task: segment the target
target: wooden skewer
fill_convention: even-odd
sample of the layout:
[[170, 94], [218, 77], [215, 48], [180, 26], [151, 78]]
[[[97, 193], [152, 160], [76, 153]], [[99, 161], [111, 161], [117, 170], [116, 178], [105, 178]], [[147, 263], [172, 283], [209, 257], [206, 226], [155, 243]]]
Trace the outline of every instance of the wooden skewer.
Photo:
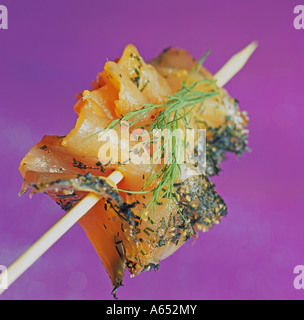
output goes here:
[[[6, 270], [0, 275], [0, 285], [6, 278], [8, 287], [17, 279], [36, 261], [55, 243], [82, 217], [102, 198], [97, 194], [93, 193], [89, 193], [84, 199], [79, 202], [79, 204], [72, 209], [50, 229], [19, 258]], [[220, 86], [224, 86], [233, 76], [241, 70], [257, 47], [257, 42], [253, 42], [241, 51], [233, 56], [214, 76], [217, 80], [217, 84]], [[114, 187], [124, 178], [122, 173], [119, 171], [114, 171], [107, 179], [110, 185]], [[5, 289], [0, 287], [0, 296]]]
[[243, 68], [246, 63], [258, 46], [258, 43], [254, 41], [254, 42], [251, 43], [245, 48], [236, 54], [213, 76], [217, 79], [217, 82], [218, 86], [222, 87], [223, 86]]
[[[19, 258], [6, 270], [0, 275], [0, 284], [6, 282], [8, 287], [16, 280], [33, 264], [78, 221], [82, 217], [102, 198], [97, 193], [90, 193], [83, 199], [61, 219], [38, 240]], [[119, 171], [115, 171], [106, 179], [114, 188], [123, 178], [123, 174]], [[0, 295], [3, 293], [4, 289], [0, 287]]]

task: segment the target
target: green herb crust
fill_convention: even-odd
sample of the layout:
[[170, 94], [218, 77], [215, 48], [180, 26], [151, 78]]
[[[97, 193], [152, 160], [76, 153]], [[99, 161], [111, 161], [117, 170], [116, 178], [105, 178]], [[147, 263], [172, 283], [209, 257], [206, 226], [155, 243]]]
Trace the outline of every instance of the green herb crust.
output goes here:
[[237, 128], [237, 126], [227, 118], [226, 122], [218, 128], [207, 127], [207, 132], [210, 132], [212, 137], [207, 141], [206, 150], [206, 175], [211, 176], [218, 174], [220, 171], [220, 165], [225, 158], [227, 152], [233, 153], [237, 155], [238, 157], [243, 154], [247, 150], [249, 150], [247, 146], [248, 144], [248, 131], [243, 129]]

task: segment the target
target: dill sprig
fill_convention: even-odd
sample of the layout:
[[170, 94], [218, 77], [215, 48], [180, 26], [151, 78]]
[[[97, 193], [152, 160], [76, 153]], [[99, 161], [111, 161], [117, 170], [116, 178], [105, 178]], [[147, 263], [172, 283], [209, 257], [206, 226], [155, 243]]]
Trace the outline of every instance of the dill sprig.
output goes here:
[[[161, 109], [161, 111], [154, 121], [148, 125], [141, 125], [137, 127], [149, 127], [148, 132], [152, 135], [154, 130], [160, 129], [161, 130], [166, 129], [170, 132], [180, 128], [182, 123], [185, 129], [191, 120], [192, 111], [195, 107], [204, 103], [204, 101], [217, 95], [219, 93], [213, 90], [208, 92], [204, 92], [196, 90], [197, 86], [204, 83], [212, 84], [216, 82], [212, 80], [202, 80], [189, 85], [183, 84], [182, 88], [174, 94], [169, 96], [163, 105], [150, 104], [144, 105], [142, 109], [129, 111], [121, 118], [113, 121], [107, 128], [107, 130], [114, 129], [125, 121], [129, 122], [130, 127], [136, 128], [137, 123], [146, 116], [153, 110], [157, 109]], [[187, 142], [187, 136], [185, 131], [183, 150], [177, 150], [176, 146], [177, 142], [175, 138], [171, 140], [172, 144], [172, 157], [170, 163], [163, 162], [159, 167], [159, 164], [154, 164], [144, 184], [143, 190], [139, 191], [134, 191], [119, 189], [119, 191], [137, 194], [149, 193], [152, 192], [152, 196], [147, 206], [147, 210], [151, 205], [151, 213], [155, 214], [156, 205], [161, 204], [161, 200], [165, 198], [172, 200], [177, 203], [179, 198], [174, 185], [179, 180], [181, 173], [181, 165], [178, 160], [180, 156], [179, 152], [184, 154]], [[161, 147], [150, 156], [154, 159], [164, 159], [164, 155], [165, 145], [161, 143]], [[157, 181], [158, 183], [157, 187], [151, 190], [146, 190]], [[144, 143], [149, 145], [156, 142], [151, 140]]]
[[[172, 95], [169, 95], [163, 104], [145, 104], [141, 109], [128, 111], [122, 118], [112, 121], [106, 130], [114, 129], [125, 122], [129, 123], [130, 128], [148, 127], [148, 132], [153, 135], [153, 131], [158, 129], [162, 130], [166, 129], [170, 132], [180, 128], [182, 123], [184, 128], [187, 128], [191, 120], [193, 109], [199, 105], [202, 105], [206, 100], [218, 95], [216, 88], [216, 80], [203, 80], [188, 84], [184, 81], [182, 88]], [[180, 155], [185, 153], [187, 142], [186, 129], [185, 131], [184, 142], [182, 150], [177, 151], [176, 144], [176, 139], [171, 139], [172, 146], [171, 151], [172, 151], [170, 164], [164, 161], [164, 152], [165, 148], [164, 144], [150, 156], [154, 159], [162, 159], [164, 163], [153, 165], [141, 191], [133, 191], [121, 189], [117, 189], [118, 191], [137, 194], [153, 193], [147, 206], [147, 210], [151, 206], [151, 214], [155, 214], [156, 205], [161, 204], [161, 200], [165, 198], [169, 199], [169, 206], [172, 199], [177, 205], [179, 196], [176, 191], [175, 186], [179, 179], [181, 174], [181, 165], [179, 161]], [[139, 125], [138, 122], [145, 117], [152, 111], [157, 109], [161, 110], [158, 115], [149, 125]], [[209, 52], [207, 52], [191, 72], [189, 76], [197, 75], [200, 67]], [[201, 84], [205, 84], [214, 85], [212, 90], [206, 92], [200, 91], [195, 88]], [[153, 142], [151, 138], [150, 141], [146, 141], [143, 146], [151, 145]], [[158, 183], [157, 187], [148, 191], [149, 186]], [[100, 134], [98, 132], [93, 135]]]

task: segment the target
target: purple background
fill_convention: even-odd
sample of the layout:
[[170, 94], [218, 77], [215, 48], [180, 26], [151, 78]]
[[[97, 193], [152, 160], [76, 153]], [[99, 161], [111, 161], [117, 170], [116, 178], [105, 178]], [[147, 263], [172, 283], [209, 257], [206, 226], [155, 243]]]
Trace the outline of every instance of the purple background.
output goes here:
[[[195, 244], [188, 243], [172, 256], [161, 262], [160, 271], [145, 273], [131, 280], [126, 273], [125, 284], [117, 293], [121, 299], [304, 299], [304, 290], [294, 290], [293, 283], [295, 265], [304, 264], [303, 204], [303, 138], [304, 30], [295, 30], [293, 26], [293, 8], [301, 0], [261, 1], [227, 0], [205, 1], [132, 1], [58, 1], [12, 1], [0, 0], [1, 4], [7, 5], [9, 13], [9, 30], [0, 30], [0, 116], [1, 160], [0, 173], [1, 181], [0, 204], [0, 264], [7, 266], [62, 216], [61, 210], [51, 199], [40, 194], [31, 199], [17, 196], [22, 180], [18, 167], [25, 153], [46, 134], [64, 135], [73, 128], [76, 118], [72, 108], [75, 102], [74, 95], [82, 90], [90, 87], [90, 82], [102, 68], [107, 58], [112, 59], [120, 56], [125, 45], [131, 42], [137, 45], [144, 59], [150, 59], [170, 45], [186, 48], [198, 59], [208, 48], [212, 51], [205, 64], [212, 72], [216, 72], [230, 56], [254, 40], [259, 40], [259, 49], [243, 71], [226, 86], [232, 96], [238, 98], [242, 109], [248, 110], [250, 117], [250, 146], [253, 151], [244, 155], [239, 162], [232, 155], [224, 164], [220, 176], [213, 179], [219, 192], [228, 203], [229, 215], [209, 233], [201, 234]], [[79, 225], [73, 228], [10, 288], [0, 299], [111, 299], [111, 285], [100, 261]]]

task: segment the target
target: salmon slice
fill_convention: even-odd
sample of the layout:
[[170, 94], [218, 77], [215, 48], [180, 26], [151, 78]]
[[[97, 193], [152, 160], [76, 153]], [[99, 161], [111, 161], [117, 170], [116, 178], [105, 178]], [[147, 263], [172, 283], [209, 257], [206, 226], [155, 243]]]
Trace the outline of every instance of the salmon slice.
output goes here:
[[[91, 89], [82, 92], [74, 108], [78, 116], [77, 124], [66, 137], [46, 136], [36, 145], [29, 152], [21, 162], [20, 171], [24, 179], [20, 194], [32, 189], [31, 194], [45, 192], [67, 212], [90, 192], [96, 192], [102, 196], [101, 200], [79, 221], [101, 260], [112, 282], [114, 296], [117, 289], [122, 283], [126, 269], [134, 276], [152, 268], [158, 268], [159, 262], [172, 254], [199, 231], [207, 231], [221, 220], [227, 213], [227, 207], [223, 200], [217, 193], [207, 176], [218, 172], [220, 162], [224, 159], [226, 152], [242, 153], [246, 149], [248, 132], [245, 128], [248, 120], [244, 112], [240, 112], [236, 100], [230, 97], [224, 89], [217, 87], [211, 74], [197, 63], [189, 53], [180, 49], [171, 49], [164, 51], [158, 58], [146, 64], [133, 45], [127, 45], [121, 58], [114, 61], [108, 61]], [[149, 205], [153, 193], [133, 193], [146, 187], [147, 177], [160, 169], [161, 165], [156, 166], [108, 161], [105, 153], [100, 152], [105, 144], [99, 137], [99, 133], [106, 128], [114, 121], [134, 110], [140, 110], [144, 105], [154, 104], [163, 106], [154, 109], [138, 121], [137, 125], [144, 125], [148, 128], [163, 110], [168, 97], [183, 87], [183, 83], [193, 83], [204, 80], [209, 80], [198, 85], [197, 90], [204, 92], [219, 91], [218, 95], [196, 106], [190, 118], [190, 127], [207, 129], [207, 174], [176, 180], [174, 186], [176, 197], [170, 200], [163, 198], [157, 203], [153, 211]], [[118, 185], [119, 190], [112, 188], [106, 178], [115, 170], [121, 171], [125, 177]], [[112, 141], [114, 151], [128, 149], [116, 127], [117, 141]], [[149, 191], [157, 187], [160, 181], [156, 179], [147, 186]], [[133, 141], [131, 148], [137, 143]]]
[[62, 179], [58, 178], [58, 173], [45, 173], [35, 176], [31, 184], [27, 183], [26, 187], [33, 186], [32, 194], [43, 192], [47, 194], [67, 212], [71, 209], [91, 191], [100, 194], [103, 198], [78, 221], [85, 231], [101, 260], [111, 280], [113, 287], [112, 293], [116, 298], [116, 291], [123, 281], [125, 270], [129, 270], [132, 275], [137, 275], [153, 268], [158, 268], [160, 261], [168, 257], [181, 247], [185, 242], [197, 234], [197, 230], [205, 232], [221, 221], [222, 217], [227, 214], [227, 208], [223, 200], [216, 192], [213, 186], [205, 176], [194, 176], [175, 186], [179, 197], [179, 205], [171, 204], [165, 199], [159, 204], [155, 215], [151, 216], [146, 209], [149, 197], [132, 195], [125, 199], [108, 184], [106, 178], [94, 176], [90, 173], [83, 175], [62, 174]]
[[196, 88], [207, 93], [212, 90], [216, 90], [219, 94], [207, 100], [201, 105], [197, 106], [194, 111], [195, 117], [192, 117], [189, 127], [194, 128], [207, 129], [207, 169], [206, 171], [209, 176], [216, 174], [220, 171], [220, 164], [225, 158], [227, 152], [231, 152], [239, 156], [245, 152], [248, 142], [248, 136], [249, 132], [246, 128], [249, 121], [246, 111], [241, 111], [238, 105], [238, 101], [230, 96], [225, 89], [217, 86], [214, 77], [203, 67], [199, 67], [195, 59], [185, 50], [181, 49], [170, 48], [165, 50], [155, 59], [150, 62], [155, 68], [167, 81], [172, 91], [176, 91], [182, 88], [184, 82], [190, 84], [198, 81], [213, 80], [213, 85], [210, 81], [201, 84]]

